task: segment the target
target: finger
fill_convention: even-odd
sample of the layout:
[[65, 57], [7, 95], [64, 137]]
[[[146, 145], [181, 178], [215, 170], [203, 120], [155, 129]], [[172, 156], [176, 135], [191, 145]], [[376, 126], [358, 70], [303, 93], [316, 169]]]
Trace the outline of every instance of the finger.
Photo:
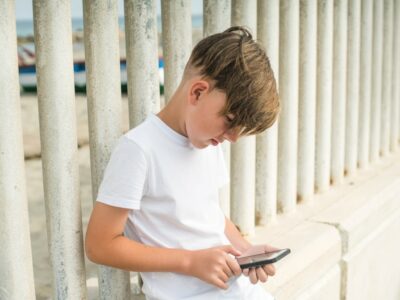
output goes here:
[[253, 268], [251, 268], [249, 272], [249, 277], [250, 281], [252, 284], [256, 284], [258, 281], [257, 275], [255, 269]]
[[247, 268], [242, 270], [242, 274], [246, 276], [249, 276], [249, 269]]
[[271, 252], [280, 250], [280, 248], [278, 248], [268, 245], [263, 245], [264, 247], [264, 251], [267, 252]]
[[221, 289], [226, 289], [224, 290], [228, 289], [228, 285], [222, 280], [218, 278], [216, 278], [213, 283], [215, 286]]
[[223, 250], [227, 253], [229, 253], [235, 256], [240, 256], [242, 253], [231, 245], [226, 245], [222, 247], [222, 251]]
[[225, 275], [229, 278], [233, 276], [233, 272], [232, 271], [228, 265], [227, 265], [222, 268], [222, 269]]
[[256, 273], [258, 280], [262, 282], [266, 282], [268, 278], [268, 276], [264, 269], [261, 267], [257, 267], [256, 269]]
[[270, 264], [266, 265], [263, 266], [264, 271], [268, 274], [267, 275], [271, 276], [275, 275], [276, 272], [275, 269], [274, 265]]
[[250, 255], [254, 255], [262, 253], [265, 253], [265, 245], [261, 244], [263, 245], [254, 245], [252, 246], [248, 249], [247, 250], [245, 254], [246, 256]]
[[229, 280], [229, 276], [223, 271], [222, 271], [218, 273], [218, 278], [224, 282], [225, 283]]
[[230, 257], [227, 260], [228, 267], [229, 267], [231, 271], [235, 276], [239, 276], [242, 272], [242, 271], [239, 264], [238, 264], [237, 260]]

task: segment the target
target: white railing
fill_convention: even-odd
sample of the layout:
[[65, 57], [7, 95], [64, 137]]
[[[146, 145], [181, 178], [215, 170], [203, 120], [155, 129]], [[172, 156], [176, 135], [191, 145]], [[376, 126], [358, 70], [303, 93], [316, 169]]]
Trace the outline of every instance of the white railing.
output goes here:
[[0, 44], [2, 49], [0, 53], [0, 142], [0, 246], [0, 298], [21, 299], [34, 299], [35, 295], [30, 237], [29, 230], [28, 206], [26, 192], [22, 130], [18, 80], [18, 68], [16, 34], [15, 11], [14, 4], [9, 1], [0, 1]]
[[[117, 2], [98, 1], [84, 1], [85, 58], [86, 72], [88, 115], [92, 183], [93, 199], [97, 198], [97, 193], [106, 165], [116, 141], [122, 133], [122, 122], [121, 111], [122, 107], [120, 81], [120, 62], [118, 13]], [[99, 288], [99, 299], [125, 299], [130, 292], [129, 282], [129, 273], [124, 271], [104, 266], [99, 266], [98, 270]], [[145, 88], [142, 93], [147, 96]], [[132, 55], [130, 50], [127, 54]], [[137, 117], [136, 113], [132, 118]]]
[[[243, 234], [253, 234], [255, 223], [255, 167], [256, 141], [254, 136], [250, 136], [241, 139], [231, 146], [231, 202], [230, 215], [232, 220], [240, 229]], [[257, 0], [252, 0], [248, 1], [242, 0], [232, 1], [231, 25], [247, 25], [256, 37], [257, 24], [256, 20], [257, 10]]]
[[[242, 139], [231, 147], [224, 144], [225, 157], [230, 161], [231, 187], [221, 192], [221, 206], [244, 234], [252, 235], [256, 225], [265, 225], [273, 221], [278, 213], [288, 213], [296, 210], [297, 201], [312, 201], [313, 193], [326, 191], [332, 184], [339, 184], [345, 176], [352, 176], [361, 168], [398, 149], [400, 113], [400, 1], [396, 0], [300, 0], [204, 1], [204, 34], [208, 35], [223, 30], [231, 25], [247, 25], [267, 50], [278, 83], [282, 109], [278, 123], [261, 135]], [[55, 299], [86, 299], [86, 293], [82, 225], [79, 194], [75, 105], [70, 6], [69, 0], [34, 1], [35, 47], [46, 214]], [[0, 299], [35, 299], [29, 231], [20, 111], [14, 1], [0, 0], [0, 244]], [[84, 0], [86, 74], [93, 199], [94, 200], [105, 167], [116, 140], [122, 133], [117, 0], [103, 1]], [[150, 113], [160, 109], [158, 73], [158, 49], [156, 1], [125, 0], [125, 23], [130, 126], [134, 127]], [[162, 1], [162, 40], [165, 65], [165, 101], [169, 99], [178, 84], [192, 47], [190, 19], [191, 15], [191, 0]], [[99, 267], [100, 299], [130, 299], [129, 273], [106, 267]]]

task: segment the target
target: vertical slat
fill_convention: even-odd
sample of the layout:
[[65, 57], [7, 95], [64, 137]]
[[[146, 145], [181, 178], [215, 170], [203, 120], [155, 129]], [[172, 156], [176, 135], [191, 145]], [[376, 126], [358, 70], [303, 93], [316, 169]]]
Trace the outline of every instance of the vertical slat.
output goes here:
[[[203, 28], [204, 35], [205, 37], [215, 33], [222, 32], [230, 26], [231, 6], [231, 2], [228, 0], [217, 1], [209, 0], [204, 0], [203, 5], [203, 12], [204, 17]], [[226, 216], [230, 216], [230, 183], [220, 191], [219, 199], [220, 197], [220, 205], [222, 210]], [[231, 147], [230, 143], [224, 142], [222, 146], [223, 151], [228, 170], [228, 174], [230, 174], [230, 165]]]
[[371, 106], [371, 96], [372, 62], [372, 54], [373, 8], [373, 0], [363, 0], [361, 3], [361, 15], [360, 38], [360, 72], [359, 87], [360, 85], [359, 94], [359, 109], [358, 134], [359, 138], [357, 143], [358, 147], [358, 165], [360, 168], [364, 168], [368, 165], [369, 161], [370, 126]]
[[357, 133], [358, 127], [359, 96], [360, 60], [360, 28], [361, 6], [361, 0], [349, 0], [348, 7], [348, 16], [347, 59], [347, 86], [346, 95], [347, 99], [346, 104], [346, 124], [345, 147], [345, 173], [349, 176], [353, 176], [357, 167], [357, 147], [359, 138]]
[[397, 151], [400, 140], [399, 130], [400, 122], [400, 1], [394, 1], [394, 7], [393, 30], [393, 58], [392, 81], [392, 91], [391, 128], [390, 147], [391, 151]]
[[393, 0], [384, 0], [384, 13], [383, 17], [384, 21], [383, 34], [383, 48], [382, 77], [382, 91], [381, 126], [380, 153], [382, 155], [387, 155], [389, 151], [390, 143], [391, 106], [392, 98], [392, 65], [393, 63], [392, 58], [393, 36]]
[[370, 161], [373, 162], [379, 158], [380, 142], [380, 131], [382, 88], [382, 71], [383, 27], [383, 1], [374, 1], [373, 12], [373, 49], [372, 58], [369, 63], [372, 63], [371, 109], [370, 140]]
[[[230, 205], [231, 200], [230, 198], [230, 194], [231, 184], [230, 181], [227, 185], [222, 188], [219, 192], [219, 200], [220, 206], [224, 214], [224, 215], [229, 217], [231, 212]], [[226, 142], [222, 144], [222, 150], [223, 152], [227, 170], [229, 177], [231, 173], [230, 160], [231, 162], [231, 147], [230, 143]]]
[[[142, 122], [149, 114], [158, 112], [161, 106], [160, 101], [159, 75], [158, 60], [158, 34], [156, 13], [157, 9], [155, 0], [145, 1], [129, 0], [125, 0], [125, 25], [128, 81], [129, 114], [130, 127], [133, 128]], [[139, 284], [141, 287], [142, 283], [139, 275]]]
[[192, 46], [191, 4], [191, 0], [171, 0], [169, 1], [161, 1], [162, 11], [162, 36], [164, 63], [164, 74], [165, 82], [164, 87], [165, 103], [171, 98], [181, 79], [184, 68], [189, 58]]
[[231, 1], [227, 0], [214, 1], [212, 0], [203, 0], [203, 31], [205, 37], [223, 31], [229, 27], [231, 23], [230, 21], [231, 11]]
[[316, 79], [317, 57], [317, 2], [312, 0], [300, 0], [300, 41], [299, 96], [299, 137], [297, 187], [297, 193], [300, 201], [305, 201], [311, 198], [314, 192], [315, 141], [316, 99]]
[[333, 56], [332, 107], [332, 118], [331, 141], [331, 179], [333, 184], [338, 184], [342, 182], [344, 174], [345, 124], [346, 118], [345, 114], [346, 110], [346, 84], [347, 48], [347, 0], [334, 0], [334, 52]]
[[70, 1], [53, 0], [33, 2], [36, 55], [36, 62], [41, 142], [43, 168], [44, 188], [48, 236], [54, 284], [54, 299], [85, 299], [86, 297], [81, 210], [79, 195], [79, 186], [76, 117], [73, 72], [71, 16]]
[[[398, 120], [397, 124], [398, 128], [398, 143], [400, 143], [400, 90], [398, 90], [398, 97], [397, 99], [399, 111], [398, 109]], [[400, 22], [400, 9], [398, 6], [400, 5], [397, 0], [396, 3], [396, 16], [397, 24], [399, 24]], [[398, 75], [397, 80], [398, 80], [396, 84], [400, 81], [400, 59], [399, 57], [397, 64]], [[398, 47], [400, 44], [400, 40], [399, 42], [400, 37], [400, 33], [399, 26], [396, 27], [397, 35], [397, 43]], [[398, 54], [399, 52], [399, 48], [397, 48], [396, 50]], [[399, 85], [398, 84], [398, 89], [400, 89]]]
[[[255, 217], [255, 136], [241, 137], [231, 148], [231, 216], [232, 220], [240, 229], [241, 233], [250, 235], [254, 233]], [[257, 0], [248, 1], [240, 0], [236, 0], [232, 2], [232, 25], [244, 25], [250, 28], [254, 38], [256, 38], [257, 22], [256, 24], [257, 8]]]
[[159, 111], [160, 107], [159, 77], [158, 68], [158, 52], [156, 8], [156, 0], [144, 1], [125, 0], [125, 21], [126, 43], [128, 83], [129, 110], [130, 124], [131, 128], [141, 123], [150, 113], [154, 113]]
[[[263, 225], [273, 221], [276, 215], [277, 201], [277, 150], [278, 146], [277, 133], [277, 123], [276, 123], [265, 132], [260, 134], [256, 138], [256, 224]], [[257, 31], [258, 39], [262, 44], [265, 49], [271, 65], [276, 81], [279, 77], [279, 0], [258, 0], [258, 16], [257, 14], [258, 26]]]
[[[98, 189], [102, 179], [104, 171], [114, 146], [121, 133], [121, 99], [119, 53], [119, 35], [117, 1], [101, 2], [95, 2], [88, 0], [84, 0], [85, 59], [87, 84], [87, 96], [89, 131], [93, 201], [96, 201]], [[100, 265], [98, 270], [99, 282], [99, 299], [128, 299], [130, 291], [129, 280], [130, 273]]]
[[318, 47], [317, 56], [317, 102], [316, 125], [316, 159], [315, 184], [317, 191], [321, 192], [328, 189], [330, 182], [331, 144], [332, 96], [332, 77], [333, 45], [333, 0], [322, 0], [318, 2], [318, 24], [317, 43]]
[[23, 143], [22, 139], [21, 108], [19, 93], [17, 47], [15, 12], [15, 1], [6, 1], [0, 0], [0, 44], [3, 45], [0, 51], [0, 159], [0, 262], [0, 299], [8, 299], [12, 300], [23, 299], [35, 299], [31, 248], [29, 226], [28, 207], [26, 191]]
[[299, 34], [299, 2], [295, 0], [282, 0], [280, 3], [280, 36], [279, 45], [280, 49], [279, 58], [279, 89], [281, 104], [281, 110], [278, 129], [278, 185], [277, 189], [278, 209], [283, 212], [289, 212], [294, 210], [296, 205], [297, 170], [297, 166], [298, 104], [298, 90]]

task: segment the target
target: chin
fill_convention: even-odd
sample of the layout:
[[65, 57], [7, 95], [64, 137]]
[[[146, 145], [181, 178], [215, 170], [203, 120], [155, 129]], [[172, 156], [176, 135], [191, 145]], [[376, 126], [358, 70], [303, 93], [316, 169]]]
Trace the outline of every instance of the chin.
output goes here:
[[204, 144], [200, 145], [192, 145], [197, 149], [203, 149], [208, 147], [210, 145]]
[[198, 143], [192, 143], [193, 147], [197, 149], [203, 149], [209, 146], [209, 144], [197, 142]]

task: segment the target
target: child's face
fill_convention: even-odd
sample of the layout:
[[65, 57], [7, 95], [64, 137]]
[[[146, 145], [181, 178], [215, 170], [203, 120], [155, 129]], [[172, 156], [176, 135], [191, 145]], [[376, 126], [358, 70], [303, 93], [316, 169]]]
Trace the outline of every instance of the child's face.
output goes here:
[[186, 121], [186, 132], [189, 139], [193, 146], [197, 148], [204, 148], [210, 145], [216, 146], [226, 140], [234, 142], [239, 138], [239, 130], [229, 129], [229, 121], [235, 116], [222, 116], [220, 113], [225, 106], [226, 102], [226, 94], [216, 89], [214, 89], [209, 92], [204, 92], [199, 95], [196, 101], [191, 102], [190, 104]]

